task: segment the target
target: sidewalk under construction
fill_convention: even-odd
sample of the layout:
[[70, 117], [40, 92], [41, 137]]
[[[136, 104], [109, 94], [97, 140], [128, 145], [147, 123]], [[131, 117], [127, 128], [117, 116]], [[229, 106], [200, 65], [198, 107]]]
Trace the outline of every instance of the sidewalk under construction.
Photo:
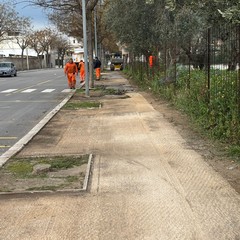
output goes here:
[[37, 240], [41, 239], [122, 240], [171, 240], [175, 239], [184, 240], [224, 240], [229, 239], [240, 240], [240, 196], [223, 177], [211, 168], [200, 154], [189, 147], [187, 143], [170, 122], [165, 119], [161, 112], [155, 110], [149, 102], [139, 93], [133, 90], [126, 79], [117, 72], [106, 72], [103, 80], [95, 83], [124, 91], [126, 96], [106, 96], [100, 99], [101, 103], [101, 108], [72, 111], [68, 114], [61, 114], [47, 124], [52, 128], [60, 131], [49, 141], [43, 141], [47, 134], [47, 130], [43, 129], [40, 135], [33, 139], [19, 154], [20, 156], [63, 155], [93, 154], [92, 169], [87, 192], [71, 194], [36, 194], [5, 198], [1, 195], [0, 208], [0, 239], [26, 239]]

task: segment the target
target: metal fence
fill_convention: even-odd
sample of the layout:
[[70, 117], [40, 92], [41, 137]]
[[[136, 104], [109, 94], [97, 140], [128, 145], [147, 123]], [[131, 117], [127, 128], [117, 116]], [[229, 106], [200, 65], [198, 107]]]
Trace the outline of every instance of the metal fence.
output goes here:
[[206, 82], [209, 92], [210, 99], [216, 97], [215, 93], [224, 88], [229, 93], [236, 96], [236, 98], [238, 105], [238, 110], [240, 113], [240, 34], [240, 26], [231, 26], [227, 26], [215, 27], [207, 29], [197, 40], [190, 42], [187, 50], [182, 51], [181, 46], [177, 46], [178, 42], [176, 38], [176, 45], [170, 49], [167, 43], [166, 44], [162, 51], [158, 66], [162, 67], [164, 75], [165, 82], [169, 81], [176, 82], [178, 81], [178, 76], [179, 70], [183, 69], [188, 70], [189, 78], [188, 77], [187, 87], [191, 88], [191, 72], [198, 70], [204, 71], [206, 78]]
[[134, 57], [138, 61], [133, 61], [130, 65], [134, 72], [138, 74], [137, 78], [144, 84], [146, 81], [163, 94], [169, 94], [169, 86], [173, 89], [171, 98], [181, 97], [181, 101], [185, 101], [186, 107], [196, 117], [204, 119], [201, 124], [207, 128], [213, 130], [215, 135], [227, 135], [224, 137], [240, 144], [240, 26], [235, 26], [227, 25], [225, 26], [216, 26], [201, 32], [197, 36], [193, 36], [188, 40], [183, 41], [177, 37], [172, 41], [168, 40], [159, 47], [153, 67], [149, 66], [148, 58], [142, 59]]

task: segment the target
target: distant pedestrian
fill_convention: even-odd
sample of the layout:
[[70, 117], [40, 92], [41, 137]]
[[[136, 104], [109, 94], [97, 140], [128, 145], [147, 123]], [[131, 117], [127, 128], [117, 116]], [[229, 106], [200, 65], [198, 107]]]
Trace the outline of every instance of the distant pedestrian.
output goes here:
[[97, 58], [99, 57], [95, 57], [94, 66], [96, 76], [96, 80], [100, 80], [101, 72], [101, 61]]
[[152, 68], [153, 68], [155, 61], [155, 57], [152, 55], [150, 55], [149, 58], [149, 67]]
[[75, 89], [76, 83], [76, 79], [75, 75], [79, 74], [78, 73], [78, 69], [76, 64], [74, 63], [72, 58], [70, 58], [68, 63], [66, 63], [64, 70], [64, 72], [68, 79], [68, 85], [70, 89]]
[[84, 60], [80, 60], [79, 66], [80, 72], [80, 83], [83, 83], [85, 80], [85, 66], [83, 65], [85, 65], [83, 61]]

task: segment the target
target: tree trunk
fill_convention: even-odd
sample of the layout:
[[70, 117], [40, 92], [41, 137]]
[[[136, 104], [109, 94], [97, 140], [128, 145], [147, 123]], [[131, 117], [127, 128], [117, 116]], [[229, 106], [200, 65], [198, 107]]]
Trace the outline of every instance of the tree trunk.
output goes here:
[[60, 54], [58, 50], [57, 61], [58, 68], [60, 68]]
[[24, 48], [22, 48], [21, 51], [21, 66], [22, 72], [24, 69], [24, 65], [23, 67], [24, 63], [23, 65], [23, 60]]
[[37, 55], [39, 62], [40, 69], [42, 69], [42, 59], [39, 54], [38, 52]]
[[64, 67], [64, 54], [61, 59], [61, 65], [63, 69]]
[[50, 64], [50, 56], [49, 51], [46, 51], [46, 68], [50, 68], [51, 67]]

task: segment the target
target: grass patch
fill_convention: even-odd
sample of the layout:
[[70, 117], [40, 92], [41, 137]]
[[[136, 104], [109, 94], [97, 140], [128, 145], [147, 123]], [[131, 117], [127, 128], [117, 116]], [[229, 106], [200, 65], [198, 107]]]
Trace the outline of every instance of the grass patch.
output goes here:
[[79, 177], [77, 176], [67, 176], [66, 181], [70, 183], [75, 182], [79, 180]]
[[47, 186], [35, 187], [27, 188], [26, 191], [49, 191], [47, 190], [51, 191], [55, 191], [64, 186], [62, 185], [58, 185], [60, 186]]
[[63, 108], [63, 109], [70, 110], [77, 110], [83, 108], [100, 108], [98, 107], [102, 104], [99, 102], [69, 102], [65, 104]]
[[11, 190], [5, 187], [1, 187], [3, 188], [0, 188], [0, 192], [10, 192], [8, 193], [13, 192]]
[[[88, 155], [84, 155], [82, 156], [72, 156], [64, 157], [66, 156], [45, 157], [37, 157], [23, 158], [25, 159], [19, 158], [14, 158], [10, 160], [10, 161], [6, 163], [3, 169], [18, 178], [29, 178], [33, 177], [32, 173], [33, 169], [33, 166], [37, 164], [49, 164], [51, 165], [51, 169], [52, 171], [56, 170], [60, 170], [72, 168], [75, 166], [80, 166], [87, 163], [88, 161]], [[44, 173], [38, 175], [38, 177], [43, 178], [47, 177], [48, 176]]]
[[97, 86], [90, 90], [95, 91], [103, 91], [105, 88], [105, 86], [101, 85], [103, 86], [99, 85], [101, 86]]
[[63, 156], [49, 157], [45, 157], [37, 158], [39, 164], [40, 163], [49, 164], [51, 165], [51, 169], [56, 169], [58, 170], [71, 168], [75, 166], [79, 166], [88, 162], [88, 155], [84, 155], [82, 156], [69, 156], [67, 157]]
[[[61, 156], [29, 157], [15, 157], [10, 159], [0, 170], [0, 192], [31, 191], [47, 191], [68, 190], [75, 189], [80, 190], [83, 186], [88, 164], [89, 156], [88, 154], [84, 155], [66, 156]], [[47, 166], [41, 166], [47, 163]]]
[[78, 93], [84, 93], [86, 91], [82, 88], [80, 89], [76, 89], [75, 94]]
[[66, 169], [71, 168], [75, 166], [79, 166], [83, 164], [87, 163], [88, 159], [87, 157], [85, 158], [80, 158], [82, 159], [77, 158], [73, 158], [67, 159], [63, 157], [60, 157], [60, 158], [46, 161], [46, 163], [51, 164], [51, 167], [54, 169]]
[[103, 91], [105, 95], [120, 95], [124, 94], [124, 92], [118, 89], [108, 88], [107, 89], [103, 89], [105, 90]]
[[228, 151], [229, 155], [234, 157], [237, 158], [237, 159], [240, 163], [240, 146], [232, 146], [230, 147], [229, 147]]
[[33, 165], [29, 161], [25, 160], [20, 161], [12, 162], [6, 165], [6, 170], [13, 174], [14, 174], [14, 176], [22, 178], [25, 178], [31, 175], [33, 169]]

